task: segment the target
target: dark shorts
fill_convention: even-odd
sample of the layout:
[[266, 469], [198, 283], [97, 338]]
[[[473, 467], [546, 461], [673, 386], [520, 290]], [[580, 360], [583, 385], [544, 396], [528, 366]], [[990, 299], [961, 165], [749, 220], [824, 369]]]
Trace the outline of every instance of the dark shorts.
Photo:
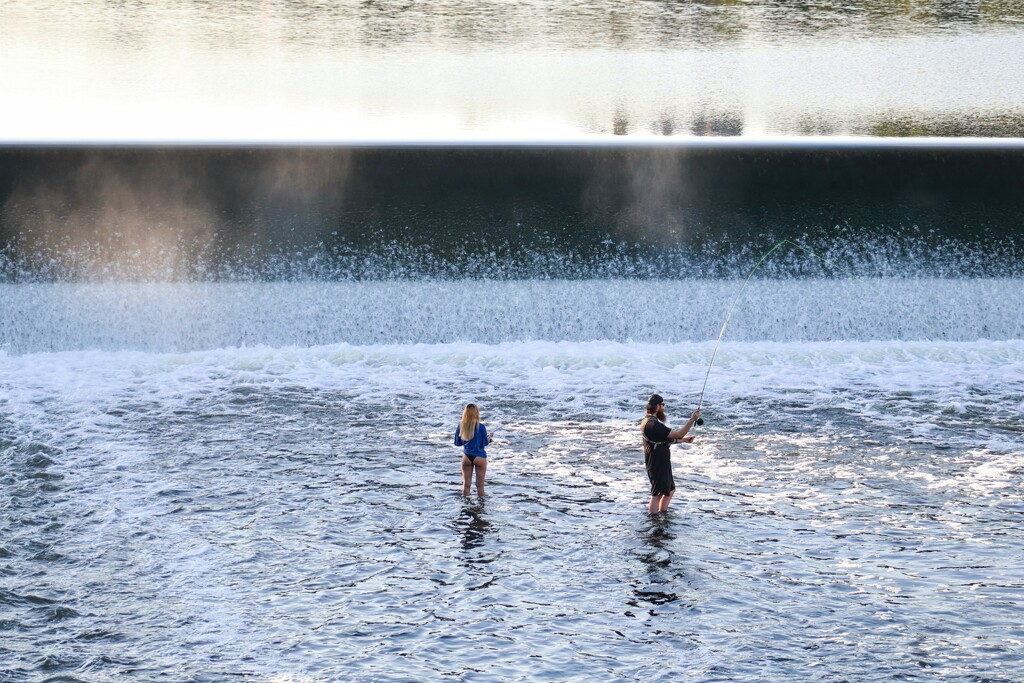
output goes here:
[[655, 457], [651, 458], [647, 466], [647, 472], [651, 485], [651, 495], [669, 495], [676, 488], [672, 473], [671, 462], [668, 457]]

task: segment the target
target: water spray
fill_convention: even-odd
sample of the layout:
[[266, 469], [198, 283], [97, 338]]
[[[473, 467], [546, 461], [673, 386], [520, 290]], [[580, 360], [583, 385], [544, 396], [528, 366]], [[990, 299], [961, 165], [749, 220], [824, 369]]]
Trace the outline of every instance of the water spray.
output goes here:
[[[767, 251], [750, 271], [738, 293], [731, 303], [724, 321], [710, 360], [698, 404], [698, 411], [701, 408], [708, 380], [714, 361], [735, 307], [745, 290], [752, 276], [767, 259], [777, 250], [787, 244], [795, 247], [815, 257], [827, 265], [838, 268], [828, 260], [820, 256], [811, 250], [795, 242], [784, 239]], [[704, 425], [703, 418], [697, 418], [696, 425]]]

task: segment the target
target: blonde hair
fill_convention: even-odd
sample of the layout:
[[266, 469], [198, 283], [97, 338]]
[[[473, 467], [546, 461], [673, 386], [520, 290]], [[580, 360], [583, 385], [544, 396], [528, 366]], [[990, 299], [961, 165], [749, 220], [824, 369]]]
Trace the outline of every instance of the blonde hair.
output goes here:
[[480, 415], [478, 405], [470, 403], [465, 406], [459, 428], [460, 436], [463, 440], [468, 441], [474, 437], [478, 426], [480, 422]]

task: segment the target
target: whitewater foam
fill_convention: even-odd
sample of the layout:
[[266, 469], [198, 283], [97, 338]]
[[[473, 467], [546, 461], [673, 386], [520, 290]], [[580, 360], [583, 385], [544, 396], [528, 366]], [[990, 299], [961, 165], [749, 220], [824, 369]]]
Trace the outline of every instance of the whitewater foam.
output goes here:
[[[0, 347], [15, 353], [95, 349], [173, 352], [248, 346], [307, 347], [344, 343], [361, 346], [406, 343], [569, 341], [697, 342], [717, 338], [728, 306], [741, 284], [732, 280], [654, 280], [470, 281], [425, 281], [218, 283], [68, 283], [0, 285]], [[1024, 338], [1024, 287], [1020, 279], [880, 279], [752, 281], [730, 319], [726, 340], [741, 341], [1012, 340]]]

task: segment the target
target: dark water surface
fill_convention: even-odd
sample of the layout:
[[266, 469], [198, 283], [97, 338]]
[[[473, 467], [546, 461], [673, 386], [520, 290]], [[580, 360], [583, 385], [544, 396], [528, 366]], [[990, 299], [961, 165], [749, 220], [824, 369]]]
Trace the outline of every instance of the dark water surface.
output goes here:
[[862, 144], [788, 141], [771, 142], [649, 142], [632, 144], [300, 146], [151, 146], [34, 145], [0, 147], [0, 277], [8, 281], [59, 280], [176, 280], [485, 278], [489, 279], [742, 277], [780, 238], [797, 239], [818, 256], [788, 249], [765, 264], [764, 275], [996, 277], [1021, 274], [1024, 148], [1013, 142], [891, 141]]

